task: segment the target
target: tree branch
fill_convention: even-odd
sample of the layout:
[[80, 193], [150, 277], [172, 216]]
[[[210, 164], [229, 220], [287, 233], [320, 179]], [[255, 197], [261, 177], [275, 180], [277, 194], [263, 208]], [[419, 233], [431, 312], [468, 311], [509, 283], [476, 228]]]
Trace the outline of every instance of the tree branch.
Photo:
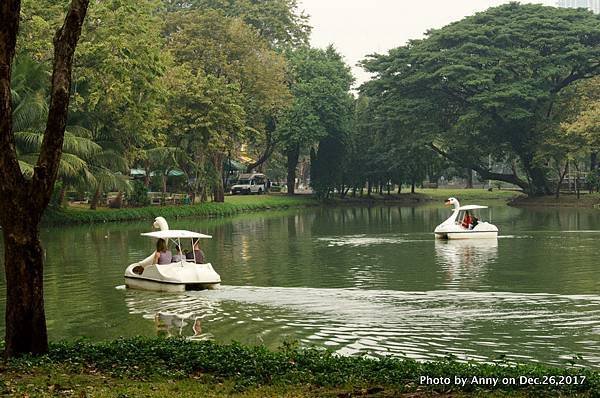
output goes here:
[[275, 117], [269, 117], [266, 128], [266, 147], [263, 153], [257, 161], [247, 166], [246, 173], [251, 173], [253, 169], [259, 166], [269, 159], [273, 152], [276, 146], [277, 142], [275, 138], [276, 122], [277, 124]]
[[54, 40], [54, 56], [51, 94], [48, 119], [42, 145], [30, 187], [30, 197], [43, 209], [48, 203], [57, 174], [62, 148], [67, 118], [70, 95], [71, 77], [74, 52], [81, 33], [83, 23], [90, 0], [72, 0], [71, 4], [63, 25], [56, 33]]
[[529, 189], [529, 184], [517, 177], [517, 174], [505, 174], [492, 172], [478, 164], [475, 164], [469, 161], [459, 159], [447, 153], [431, 143], [429, 147], [442, 156], [451, 161], [464, 167], [467, 167], [477, 172], [482, 178], [487, 179], [507, 182], [518, 186], [526, 191]]

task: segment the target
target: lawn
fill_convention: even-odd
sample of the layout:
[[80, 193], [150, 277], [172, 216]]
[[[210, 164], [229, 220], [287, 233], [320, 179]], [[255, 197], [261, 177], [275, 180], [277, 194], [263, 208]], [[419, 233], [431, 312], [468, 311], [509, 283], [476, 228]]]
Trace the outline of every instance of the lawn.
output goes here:
[[[600, 375], [593, 371], [575, 367], [554, 368], [541, 365], [515, 365], [500, 361], [493, 364], [457, 362], [451, 357], [435, 362], [422, 362], [396, 357], [370, 358], [362, 356], [340, 356], [322, 349], [301, 348], [290, 342], [274, 352], [260, 346], [222, 345], [207, 341], [194, 341], [179, 339], [159, 339], [133, 338], [93, 343], [83, 341], [51, 343], [49, 355], [39, 357], [25, 357], [0, 364], [0, 390], [4, 395], [22, 396], [154, 397], [173, 396], [185, 397], [202, 396], [216, 397], [233, 396], [250, 397], [279, 396], [302, 397], [325, 396], [339, 397], [362, 396], [380, 397], [403, 396], [417, 397], [434, 395], [459, 396], [597, 396], [600, 383]], [[498, 383], [455, 385], [456, 376], [463, 378], [519, 380], [523, 376], [542, 380], [544, 376], [555, 376], [549, 381], [570, 380], [559, 385], [545, 385]], [[425, 384], [424, 377], [449, 380], [441, 384]]]

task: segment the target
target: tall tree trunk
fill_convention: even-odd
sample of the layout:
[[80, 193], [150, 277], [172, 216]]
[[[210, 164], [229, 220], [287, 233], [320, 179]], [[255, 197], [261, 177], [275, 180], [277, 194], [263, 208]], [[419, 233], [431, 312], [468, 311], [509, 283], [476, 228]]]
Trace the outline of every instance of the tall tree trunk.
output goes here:
[[215, 172], [216, 176], [215, 180], [215, 184], [213, 188], [213, 198], [214, 202], [223, 203], [224, 201], [224, 196], [223, 173], [223, 162], [225, 155], [222, 153], [215, 153], [212, 157], [213, 165]]
[[397, 194], [399, 195], [401, 194], [402, 186], [401, 182], [399, 185], [398, 183], [398, 187]]
[[472, 189], [473, 187], [473, 170], [469, 168], [467, 168], [466, 171], [467, 176], [466, 179], [466, 189]]
[[93, 197], [90, 203], [90, 210], [96, 210], [99, 201], [100, 195], [101, 194], [100, 187], [97, 187]]
[[287, 148], [287, 179], [288, 195], [294, 195], [295, 193], [296, 168], [298, 163], [300, 148], [299, 144], [296, 144]]
[[371, 197], [372, 188], [372, 184], [370, 178], [367, 182], [367, 197]]
[[559, 181], [558, 181], [555, 193], [555, 197], [558, 199], [560, 195], [560, 191], [561, 185], [564, 179], [568, 169], [569, 162], [567, 161], [566, 160], [564, 168], [561, 172], [559, 166]]
[[411, 193], [413, 193], [414, 195], [415, 191], [415, 184], [416, 186], [415, 180], [412, 180], [411, 183]]
[[595, 170], [598, 166], [598, 152], [592, 151], [590, 155], [590, 171], [591, 171]]
[[546, 174], [543, 169], [533, 164], [533, 155], [527, 155], [522, 157], [523, 166], [529, 177], [530, 181], [529, 191], [528, 193], [533, 196], [538, 196], [549, 195], [553, 192], [549, 188], [547, 179]]
[[48, 205], [57, 176], [64, 138], [71, 88], [71, 76], [73, 57], [87, 9], [90, 0], [72, 0], [62, 27], [56, 31], [54, 38], [54, 52], [49, 109], [43, 138], [33, 175], [29, 181], [25, 179], [20, 170], [16, 154], [12, 120], [11, 69], [15, 52], [20, 16], [21, 0], [5, 0], [0, 3], [0, 92], [0, 176], [2, 182], [0, 186], [0, 223], [3, 229], [5, 250], [6, 296], [5, 356], [9, 358], [25, 353], [41, 354], [48, 351], [43, 295], [43, 252], [39, 241], [38, 228], [42, 213]]
[[[25, 210], [21, 216], [13, 216], [13, 222], [3, 225], [3, 231], [5, 251], [4, 258], [7, 288], [6, 295], [6, 311], [5, 322], [6, 326], [5, 345], [5, 357], [12, 357], [25, 353], [41, 354], [47, 352], [48, 348], [43, 292], [43, 251], [39, 240], [38, 221], [32, 220]], [[25, 218], [28, 222], [22, 222]]]
[[147, 189], [148, 187], [149, 189], [151, 180], [150, 179], [150, 165], [148, 161], [147, 160], [143, 163], [145, 164], [144, 173], [145, 171], [144, 180], [144, 184]]
[[58, 201], [59, 208], [60, 207], [62, 207], [64, 203], [66, 194], [66, 186], [63, 181], [59, 194]]

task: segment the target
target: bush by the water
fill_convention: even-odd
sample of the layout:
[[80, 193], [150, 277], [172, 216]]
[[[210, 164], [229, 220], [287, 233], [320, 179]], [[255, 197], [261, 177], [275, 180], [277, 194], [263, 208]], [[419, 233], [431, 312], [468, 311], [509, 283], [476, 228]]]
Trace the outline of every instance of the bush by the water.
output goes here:
[[[379, 386], [405, 392], [417, 389], [442, 392], [455, 391], [482, 391], [493, 390], [506, 391], [525, 390], [539, 395], [549, 392], [574, 393], [583, 393], [589, 396], [597, 396], [600, 385], [599, 373], [580, 368], [553, 368], [537, 365], [510, 365], [504, 361], [493, 364], [465, 363], [449, 358], [436, 362], [419, 362], [409, 359], [386, 357], [378, 359], [361, 356], [340, 356], [324, 349], [303, 349], [294, 344], [287, 344], [277, 351], [271, 351], [261, 346], [246, 347], [239, 344], [221, 345], [208, 341], [197, 342], [180, 339], [133, 338], [96, 343], [82, 341], [51, 343], [49, 355], [41, 357], [25, 357], [11, 361], [8, 365], [12, 370], [27, 369], [32, 367], [61, 366], [72, 372], [101, 372], [110, 376], [146, 380], [156, 377], [184, 378], [200, 374], [209, 374], [213, 377], [234, 379], [238, 388], [282, 383], [332, 387], [339, 386], [368, 387]], [[585, 376], [585, 382], [578, 384], [548, 385], [514, 385], [499, 383], [495, 386], [467, 384], [464, 388], [453, 385], [455, 377], [514, 378], [518, 381], [520, 377], [542, 378], [546, 376], [576, 376], [581, 380]], [[433, 378], [448, 378], [452, 380], [451, 385], [421, 385], [421, 376]]]
[[216, 217], [227, 216], [243, 212], [279, 208], [298, 207], [316, 205], [316, 201], [310, 198], [300, 197], [272, 196], [250, 196], [233, 198], [223, 203], [209, 202], [191, 205], [163, 206], [149, 206], [137, 208], [105, 209], [94, 210], [69, 208], [48, 208], [44, 215], [43, 222], [48, 225], [55, 225], [137, 220], [151, 220], [159, 216], [168, 218], [193, 217]]
[[129, 204], [134, 207], [141, 207], [150, 205], [150, 199], [148, 196], [148, 189], [141, 180], [136, 180], [133, 185], [133, 190], [129, 198]]

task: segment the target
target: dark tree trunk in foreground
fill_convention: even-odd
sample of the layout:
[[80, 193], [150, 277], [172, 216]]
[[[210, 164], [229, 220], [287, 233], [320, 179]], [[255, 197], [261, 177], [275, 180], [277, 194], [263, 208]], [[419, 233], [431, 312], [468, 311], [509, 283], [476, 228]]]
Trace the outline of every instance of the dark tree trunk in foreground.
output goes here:
[[598, 166], [598, 153], [596, 152], [592, 152], [590, 155], [590, 169], [591, 171], [595, 170]]
[[300, 150], [300, 145], [296, 144], [291, 147], [287, 147], [287, 179], [288, 195], [295, 195], [296, 168], [298, 163]]
[[71, 75], [74, 51], [80, 35], [89, 0], [72, 0], [71, 4], [63, 25], [56, 33], [54, 40], [54, 55], [48, 116], [43, 141], [32, 178], [28, 180], [22, 175], [17, 160], [12, 122], [11, 79], [11, 67], [15, 52], [20, 12], [20, 0], [4, 0], [0, 5], [0, 176], [2, 182], [0, 186], [0, 223], [3, 229], [5, 250], [4, 265], [6, 276], [6, 310], [5, 357], [10, 358], [25, 353], [41, 354], [47, 352], [48, 346], [43, 297], [43, 253], [39, 239], [38, 227], [42, 214], [49, 202], [57, 175], [64, 137], [70, 93]]

